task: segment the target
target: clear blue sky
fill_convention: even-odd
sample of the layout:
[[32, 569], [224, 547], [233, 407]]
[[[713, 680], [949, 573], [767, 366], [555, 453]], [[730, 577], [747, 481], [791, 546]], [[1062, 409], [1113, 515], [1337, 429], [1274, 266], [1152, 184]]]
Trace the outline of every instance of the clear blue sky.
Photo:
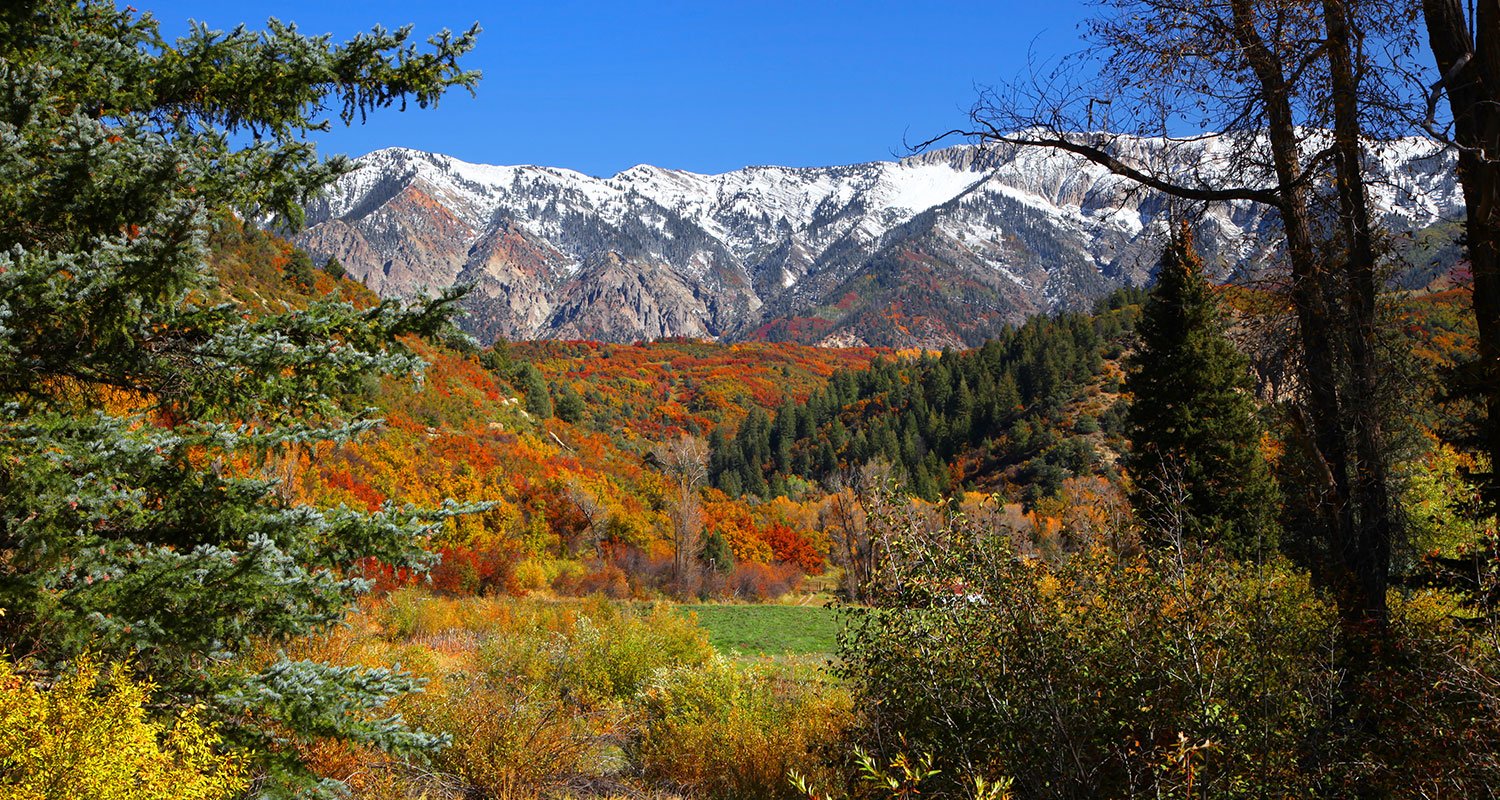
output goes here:
[[226, 30], [241, 22], [262, 28], [267, 17], [296, 22], [303, 31], [347, 36], [377, 23], [392, 27], [412, 22], [423, 37], [444, 27], [460, 30], [477, 20], [485, 30], [467, 63], [485, 73], [475, 98], [453, 93], [436, 110], [380, 113], [353, 129], [338, 129], [317, 139], [322, 152], [356, 155], [391, 144], [441, 152], [474, 162], [546, 164], [606, 176], [638, 163], [716, 173], [752, 164], [826, 165], [890, 158], [906, 137], [914, 141], [963, 123], [977, 85], [1004, 82], [1024, 68], [1029, 50], [1048, 57], [1079, 48], [1077, 25], [1090, 11], [1080, 0], [1029, 2], [835, 2], [771, 0], [764, 2], [514, 2], [251, 0], [209, 3], [174, 0], [131, 0], [132, 6], [155, 13], [169, 34], [181, 33], [189, 17]]

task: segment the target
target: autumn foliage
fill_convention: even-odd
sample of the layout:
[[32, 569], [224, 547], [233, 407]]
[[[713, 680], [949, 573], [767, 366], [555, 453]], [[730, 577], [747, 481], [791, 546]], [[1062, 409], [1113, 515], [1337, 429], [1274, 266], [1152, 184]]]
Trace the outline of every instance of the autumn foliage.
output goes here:
[[0, 659], [0, 795], [13, 800], [41, 800], [64, 797], [95, 798], [99, 800], [223, 800], [238, 796], [248, 783], [243, 759], [219, 753], [220, 736], [192, 712], [165, 720], [154, 719], [149, 709], [152, 686], [132, 679], [122, 666], [101, 667], [91, 659], [77, 661], [68, 675], [50, 687], [39, 686], [16, 672], [8, 662]]

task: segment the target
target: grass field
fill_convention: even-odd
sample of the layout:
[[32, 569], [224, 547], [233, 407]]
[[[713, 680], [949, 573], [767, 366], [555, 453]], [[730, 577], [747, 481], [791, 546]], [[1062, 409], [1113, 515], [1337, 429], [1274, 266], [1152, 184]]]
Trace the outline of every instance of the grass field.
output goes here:
[[711, 644], [717, 649], [727, 654], [785, 656], [830, 656], [835, 649], [838, 620], [834, 610], [818, 606], [706, 604], [681, 606], [682, 611], [696, 614], [698, 623], [708, 631]]

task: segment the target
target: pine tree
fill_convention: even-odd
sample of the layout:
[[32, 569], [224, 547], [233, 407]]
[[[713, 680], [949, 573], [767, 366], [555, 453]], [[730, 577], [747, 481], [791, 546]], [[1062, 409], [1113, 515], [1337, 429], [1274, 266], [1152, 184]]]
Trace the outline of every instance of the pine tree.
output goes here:
[[482, 366], [499, 376], [507, 378], [514, 374], [514, 366], [510, 352], [509, 344], [504, 338], [497, 338], [490, 347], [480, 352], [478, 358]]
[[718, 530], [711, 530], [705, 535], [699, 558], [704, 567], [720, 573], [729, 573], [734, 567], [733, 552], [728, 542]]
[[554, 405], [554, 411], [557, 417], [563, 421], [576, 424], [582, 421], [587, 413], [586, 404], [583, 398], [573, 387], [570, 383], [563, 382], [558, 388]]
[[310, 256], [304, 251], [299, 250], [293, 252], [283, 270], [287, 280], [304, 292], [310, 291], [315, 280], [314, 265]]
[[551, 418], [554, 411], [553, 401], [550, 389], [542, 373], [535, 365], [528, 362], [523, 364], [518, 370], [517, 379], [525, 398], [525, 410], [534, 417], [541, 419]]
[[771, 434], [771, 450], [775, 471], [786, 475], [791, 470], [792, 446], [796, 439], [796, 403], [788, 397], [779, 408], [773, 420]]
[[417, 377], [422, 364], [395, 337], [438, 332], [455, 296], [408, 304], [386, 302], [364, 309], [326, 298], [295, 312], [256, 314], [221, 302], [207, 258], [208, 233], [269, 216], [294, 227], [304, 199], [352, 167], [346, 159], [321, 160], [307, 139], [331, 104], [345, 123], [392, 103], [430, 105], [450, 86], [472, 87], [478, 76], [457, 67], [477, 31], [434, 37], [425, 51], [409, 43], [409, 30], [375, 30], [340, 46], [272, 21], [267, 32], [194, 30], [176, 43], [163, 40], [154, 19], [104, 0], [19, 0], [0, 7], [0, 600], [0, 653], [36, 673], [58, 674], [86, 651], [129, 664], [154, 686], [153, 708], [199, 707], [237, 746], [250, 748], [265, 795], [289, 794], [315, 784], [297, 760], [297, 748], [320, 737], [340, 737], [400, 751], [435, 744], [380, 709], [414, 684], [402, 674], [282, 659], [254, 665], [244, 658], [253, 641], [280, 641], [324, 629], [369, 585], [351, 567], [363, 557], [420, 569], [429, 559], [421, 544], [441, 515], [390, 507], [376, 513], [294, 506], [269, 476], [294, 447], [345, 441], [375, 426], [349, 391], [379, 373]]
[[1131, 499], [1148, 528], [1148, 538], [1162, 538], [1174, 524], [1190, 540], [1220, 547], [1237, 556], [1248, 556], [1274, 548], [1276, 490], [1261, 451], [1261, 430], [1249, 381], [1248, 361], [1225, 336], [1216, 299], [1186, 232], [1179, 233], [1167, 246], [1160, 263], [1156, 285], [1149, 297], [1138, 328], [1139, 349], [1130, 362], [1126, 388], [1134, 396], [1127, 419], [1132, 446], [1128, 464], [1135, 483]]

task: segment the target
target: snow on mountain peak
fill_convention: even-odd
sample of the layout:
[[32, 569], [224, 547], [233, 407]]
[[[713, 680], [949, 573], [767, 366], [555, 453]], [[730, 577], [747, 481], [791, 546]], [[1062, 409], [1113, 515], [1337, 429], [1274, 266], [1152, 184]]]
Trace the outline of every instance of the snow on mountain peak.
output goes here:
[[[731, 337], [755, 334], [932, 346], [969, 343], [1025, 315], [1091, 300], [1115, 285], [1147, 281], [1167, 205], [1099, 166], [1067, 153], [1036, 148], [957, 146], [896, 160], [827, 167], [755, 166], [712, 175], [640, 164], [603, 178], [553, 166], [477, 164], [398, 146], [371, 152], [308, 208], [309, 229], [298, 240], [318, 257], [337, 256], [353, 274], [384, 294], [406, 294], [461, 282], [475, 285], [466, 326], [482, 338], [583, 337], [621, 340], [668, 335]], [[1426, 141], [1405, 140], [1372, 149], [1371, 164], [1385, 179], [1372, 184], [1371, 198], [1398, 227], [1422, 227], [1452, 214], [1460, 201], [1450, 156]], [[1231, 144], [1209, 137], [1180, 142], [1114, 137], [1114, 144], [1133, 159], [1214, 180], [1235, 166]], [[1267, 257], [1259, 238], [1265, 210], [1233, 203], [1210, 212], [1199, 240], [1210, 256], [1231, 267]], [[918, 342], [908, 339], [916, 328], [940, 332]], [[900, 323], [915, 314], [926, 316], [922, 327]], [[890, 303], [864, 313], [862, 303]], [[839, 334], [829, 324], [859, 327]]]

